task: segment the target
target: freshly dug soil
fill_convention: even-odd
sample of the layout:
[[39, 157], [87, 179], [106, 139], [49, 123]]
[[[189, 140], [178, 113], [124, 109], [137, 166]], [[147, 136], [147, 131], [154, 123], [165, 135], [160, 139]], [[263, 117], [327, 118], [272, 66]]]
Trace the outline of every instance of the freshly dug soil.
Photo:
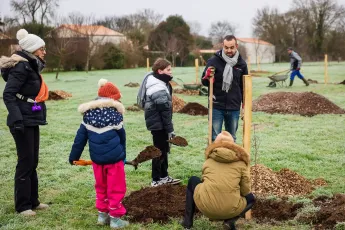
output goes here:
[[185, 207], [186, 186], [174, 185], [162, 185], [164, 186], [142, 188], [141, 190], [132, 192], [129, 196], [125, 197], [123, 203], [127, 210], [131, 222], [139, 222], [143, 223], [158, 222], [165, 223], [169, 221], [171, 217], [182, 217], [184, 213]]
[[186, 139], [180, 136], [175, 136], [175, 137], [168, 141], [169, 142], [177, 146], [179, 146], [184, 147], [188, 145], [188, 143]]
[[130, 87], [140, 87], [140, 84], [138, 83], [133, 83], [131, 82], [126, 84], [123, 86]]
[[173, 112], [179, 112], [185, 105], [186, 104], [184, 100], [174, 95], [172, 96]]
[[64, 91], [62, 90], [55, 90], [53, 91], [49, 91], [49, 95], [48, 100], [63, 100], [69, 98], [67, 97], [72, 97], [72, 94]]
[[195, 90], [183, 89], [175, 89], [174, 88], [173, 93], [179, 94], [190, 95], [199, 95], [199, 90]]
[[180, 113], [182, 113], [192, 115], [194, 116], [199, 115], [208, 115], [208, 109], [202, 105], [198, 103], [188, 103], [187, 105], [182, 108], [179, 112]]
[[345, 114], [345, 110], [336, 105], [326, 98], [322, 96], [312, 92], [305, 92], [301, 93], [291, 92], [276, 92], [267, 94], [261, 96], [253, 102], [253, 111], [260, 111], [272, 114], [276, 113], [285, 114], [298, 114], [304, 116], [314, 116], [318, 114]]
[[286, 221], [294, 218], [297, 214], [299, 209], [303, 207], [303, 204], [294, 204], [287, 201], [283, 199], [284, 200], [277, 201], [279, 200], [258, 199], [257, 200], [252, 210], [252, 214], [256, 221], [260, 223], [278, 221]]
[[157, 148], [154, 146], [147, 146], [144, 150], [139, 153], [138, 155], [133, 161], [137, 163], [141, 163], [154, 158], [162, 156], [161, 155], [161, 151]]
[[281, 197], [292, 196], [305, 195], [309, 194], [317, 187], [327, 185], [327, 183], [321, 178], [311, 181], [306, 179], [302, 176], [291, 170], [286, 168], [284, 168], [277, 172], [275, 172], [269, 168], [263, 165], [258, 164], [251, 167], [251, 173], [252, 187], [253, 193], [260, 196], [264, 196], [275, 195]]
[[249, 72], [254, 73], [260, 73], [264, 74], [265, 72], [265, 74], [270, 73], [269, 71], [259, 70], [252, 70]]
[[318, 84], [318, 81], [316, 80], [308, 79], [307, 81], [312, 84]]
[[322, 197], [314, 199], [313, 203], [316, 207], [320, 207], [320, 209], [316, 214], [311, 220], [315, 225], [315, 229], [332, 229], [337, 223], [338, 222], [345, 222], [345, 194], [337, 194], [332, 197], [333, 198], [328, 198]]
[[132, 105], [134, 106], [130, 106], [126, 108], [126, 110], [131, 111], [137, 112], [143, 110], [139, 107], [138, 106], [137, 104]]

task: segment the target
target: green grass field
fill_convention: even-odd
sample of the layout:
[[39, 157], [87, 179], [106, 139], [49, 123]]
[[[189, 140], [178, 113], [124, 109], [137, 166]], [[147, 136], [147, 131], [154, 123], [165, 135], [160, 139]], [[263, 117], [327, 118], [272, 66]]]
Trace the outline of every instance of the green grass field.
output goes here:
[[[106, 229], [110, 228], [96, 226], [97, 211], [94, 207], [94, 180], [91, 167], [83, 167], [71, 166], [68, 162], [69, 153], [77, 130], [81, 121], [81, 116], [77, 111], [78, 104], [95, 99], [97, 92], [97, 83], [100, 78], [106, 78], [118, 85], [123, 95], [122, 101], [126, 107], [135, 103], [138, 88], [123, 87], [128, 82], [140, 82], [146, 72], [145, 68], [140, 69], [96, 71], [87, 73], [83, 72], [66, 72], [60, 74], [59, 80], [55, 80], [55, 73], [44, 73], [44, 77], [51, 90], [63, 90], [73, 94], [72, 99], [61, 101], [47, 101], [49, 125], [41, 127], [40, 160], [38, 170], [41, 201], [51, 203], [50, 211], [42, 211], [34, 218], [25, 218], [15, 214], [13, 198], [13, 181], [16, 162], [16, 152], [14, 142], [6, 125], [7, 111], [1, 99], [0, 108], [0, 155], [1, 159], [0, 176], [0, 229]], [[309, 179], [324, 178], [329, 186], [319, 188], [313, 192], [314, 196], [345, 193], [345, 115], [319, 115], [312, 117], [304, 117], [296, 115], [273, 115], [257, 112], [253, 114], [253, 123], [263, 125], [255, 134], [260, 143], [259, 152], [259, 162], [274, 170], [289, 168]], [[203, 152], [207, 142], [207, 116], [194, 116], [174, 114], [173, 120], [176, 134], [186, 137], [190, 144], [185, 148], [173, 147], [169, 159], [169, 172], [171, 176], [182, 179], [185, 184], [191, 175], [200, 176], [204, 159]], [[345, 86], [333, 84], [311, 84], [308, 88], [297, 78], [292, 88], [268, 88], [269, 79], [263, 73], [261, 77], [253, 77], [253, 99], [266, 93], [280, 91], [288, 91], [299, 92], [310, 91], [323, 95], [345, 110]], [[151, 135], [146, 129], [143, 112], [127, 112], [124, 119], [127, 136], [127, 159], [132, 159], [146, 146], [152, 144]], [[146, 161], [136, 172], [131, 166], [126, 166], [128, 193], [149, 185], [151, 181], [151, 163]], [[301, 225], [293, 221], [282, 223], [278, 226], [257, 224], [253, 220], [239, 224], [241, 229], [312, 229], [307, 225]], [[323, 83], [323, 63], [305, 63], [302, 72], [306, 77]], [[330, 63], [329, 70], [330, 82], [337, 83], [345, 80], [345, 63]], [[168, 225], [153, 224], [147, 225], [134, 224], [126, 229], [182, 229], [178, 223], [179, 219], [172, 219]], [[193, 68], [173, 68], [174, 78], [180, 78], [187, 82], [195, 81], [195, 73]], [[221, 229], [221, 223], [210, 222], [205, 218], [198, 218], [195, 223], [195, 229]], [[276, 72], [289, 68], [288, 62], [284, 64], [268, 64], [260, 66], [264, 70]], [[207, 106], [207, 97], [176, 95], [188, 102], [197, 102]], [[242, 121], [238, 133], [238, 142], [242, 144]], [[89, 159], [88, 149], [86, 148], [81, 158]], [[0, 88], [2, 93], [5, 84], [1, 79]]]

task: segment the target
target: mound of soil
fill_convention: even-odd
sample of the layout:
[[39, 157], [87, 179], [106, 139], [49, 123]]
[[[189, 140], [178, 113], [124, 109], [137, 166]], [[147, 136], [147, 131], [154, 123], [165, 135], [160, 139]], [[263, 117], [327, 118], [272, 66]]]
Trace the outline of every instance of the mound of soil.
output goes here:
[[174, 112], [179, 112], [185, 105], [186, 104], [184, 100], [177, 97], [178, 96], [173, 95], [172, 97], [173, 111]]
[[185, 207], [186, 186], [172, 185], [165, 185], [163, 186], [142, 188], [141, 190], [133, 192], [123, 200], [124, 205], [126, 208], [131, 222], [139, 222], [143, 223], [158, 222], [165, 223], [169, 221], [171, 217], [182, 217], [184, 213]]
[[345, 80], [339, 83], [340, 84], [344, 84], [345, 86]]
[[263, 165], [258, 164], [251, 167], [251, 173], [252, 187], [253, 193], [260, 196], [264, 196], [275, 195], [281, 197], [291, 196], [306, 195], [311, 193], [316, 187], [323, 186], [327, 184], [324, 180], [320, 178], [313, 181], [308, 180], [290, 169], [284, 168], [277, 172], [275, 172], [269, 168]]
[[259, 70], [252, 70], [249, 72], [254, 73], [260, 73], [264, 74], [271, 73], [269, 71]]
[[173, 93], [179, 94], [190, 95], [199, 95], [199, 90], [195, 90], [183, 89], [175, 89], [174, 88]]
[[48, 100], [63, 100], [69, 98], [67, 97], [72, 97], [72, 94], [64, 91], [62, 90], [55, 90], [53, 91], [49, 91], [49, 95]]
[[313, 203], [316, 207], [320, 207], [320, 209], [316, 214], [311, 220], [315, 225], [315, 229], [332, 229], [337, 223], [338, 222], [345, 222], [345, 194], [336, 194], [331, 198], [321, 197], [314, 199]]
[[257, 200], [252, 210], [252, 214], [256, 221], [260, 223], [276, 221], [285, 221], [293, 219], [297, 214], [299, 209], [303, 207], [303, 204], [299, 203], [300, 204], [294, 204], [289, 202], [285, 200], [279, 200], [281, 201], [275, 200], [261, 199], [257, 199]]
[[182, 113], [192, 115], [194, 116], [199, 115], [208, 115], [208, 109], [202, 105], [198, 103], [189, 103], [183, 107], [179, 112], [180, 113]]
[[183, 147], [187, 146], [188, 144], [187, 140], [184, 138], [179, 136], [175, 136], [175, 137], [168, 141], [169, 142], [175, 145]]
[[171, 82], [170, 80], [170, 84], [173, 88], [174, 87], [178, 86], [178, 83], [172, 80]]
[[147, 146], [144, 150], [139, 153], [138, 155], [133, 161], [137, 163], [141, 163], [154, 158], [162, 156], [161, 155], [161, 151], [157, 148], [154, 146]]
[[126, 110], [131, 111], [137, 112], [143, 110], [139, 107], [138, 106], [137, 104], [132, 105], [134, 106], [130, 106], [126, 108]]
[[326, 98], [322, 96], [312, 92], [305, 92], [301, 93], [291, 92], [276, 92], [267, 94], [261, 96], [253, 102], [253, 111], [260, 111], [272, 114], [276, 113], [285, 114], [298, 114], [304, 116], [313, 116], [319, 114], [344, 114], [345, 110], [336, 105]]
[[316, 80], [308, 79], [307, 81], [312, 84], [318, 84], [318, 81]]
[[130, 87], [140, 87], [140, 84], [138, 83], [133, 83], [131, 82], [126, 84], [123, 86]]

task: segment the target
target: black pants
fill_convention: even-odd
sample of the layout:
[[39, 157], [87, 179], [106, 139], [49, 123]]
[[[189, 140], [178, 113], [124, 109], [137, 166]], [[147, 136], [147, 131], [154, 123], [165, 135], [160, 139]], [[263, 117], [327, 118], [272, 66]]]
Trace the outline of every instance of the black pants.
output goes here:
[[168, 176], [168, 152], [170, 151], [169, 144], [167, 141], [168, 139], [168, 135], [165, 130], [160, 130], [156, 131], [151, 131], [151, 133], [153, 137], [153, 142], [154, 146], [161, 150], [162, 155], [160, 157], [152, 159], [152, 180], [155, 181], [159, 181], [161, 177], [162, 178]]
[[15, 186], [14, 190], [15, 204], [15, 211], [20, 212], [35, 208], [40, 204], [38, 198], [38, 179], [36, 169], [38, 164], [39, 152], [39, 127], [37, 126], [30, 127], [26, 126], [23, 133], [19, 131], [14, 131], [13, 128], [10, 128], [11, 133], [15, 141], [17, 152], [18, 159], [16, 168], [15, 177]]
[[195, 189], [198, 184], [202, 183], [200, 178], [195, 176], [193, 176], [189, 179], [186, 192], [186, 198], [185, 213], [183, 223], [182, 222], [183, 227], [187, 228], [191, 228], [193, 225], [193, 221], [195, 210], [196, 205], [195, 204], [193, 197]]
[[[186, 194], [186, 203], [184, 219], [182, 225], [186, 228], [191, 228], [193, 225], [193, 220], [196, 206], [193, 198], [195, 189], [198, 184], [202, 183], [200, 178], [193, 176], [189, 179]], [[233, 224], [242, 216], [249, 210], [251, 209], [255, 202], [255, 198], [253, 194], [251, 193], [246, 196], [245, 197], [247, 202], [247, 206], [245, 208], [240, 214], [240, 215], [231, 219], [225, 221], [230, 221], [232, 225]]]

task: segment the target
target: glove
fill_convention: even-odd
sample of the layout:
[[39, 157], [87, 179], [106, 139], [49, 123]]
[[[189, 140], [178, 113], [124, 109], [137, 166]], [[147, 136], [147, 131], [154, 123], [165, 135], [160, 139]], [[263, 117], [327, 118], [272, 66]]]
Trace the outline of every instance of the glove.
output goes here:
[[298, 71], [301, 69], [299, 68], [295, 69]]
[[209, 79], [212, 77], [213, 77], [213, 83], [214, 81], [215, 68], [212, 66], [211, 66], [207, 68], [205, 75], [202, 79], [204, 80]]
[[23, 121], [18, 121], [16, 122], [15, 122], [13, 127], [15, 132], [25, 133], [24, 132], [24, 126], [22, 122]]
[[176, 136], [174, 132], [170, 132], [169, 134], [168, 132], [168, 140], [170, 140]]
[[75, 165], [73, 163], [73, 160], [69, 160], [69, 162], [71, 165]]

